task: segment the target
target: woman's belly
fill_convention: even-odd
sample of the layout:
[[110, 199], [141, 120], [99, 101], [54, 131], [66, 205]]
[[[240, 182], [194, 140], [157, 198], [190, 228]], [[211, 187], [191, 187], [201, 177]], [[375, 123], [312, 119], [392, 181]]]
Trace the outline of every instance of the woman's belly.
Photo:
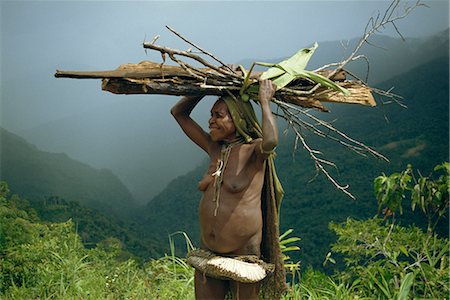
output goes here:
[[[199, 214], [202, 243], [206, 248], [218, 253], [255, 254], [257, 253], [242, 253], [247, 251], [243, 248], [258, 248], [261, 241], [262, 224], [261, 199], [260, 191], [253, 195], [247, 190], [240, 193], [231, 193], [222, 188], [218, 202], [214, 200], [213, 190], [209, 189], [205, 192], [199, 207]], [[253, 252], [252, 250], [247, 250]]]

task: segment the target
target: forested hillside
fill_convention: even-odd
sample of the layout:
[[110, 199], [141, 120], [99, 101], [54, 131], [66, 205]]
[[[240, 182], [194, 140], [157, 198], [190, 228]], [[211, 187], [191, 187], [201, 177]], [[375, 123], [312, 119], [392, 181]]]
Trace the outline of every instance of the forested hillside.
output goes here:
[[[54, 223], [42, 222], [31, 207], [23, 207], [25, 201], [16, 196], [10, 196], [6, 182], [0, 182], [0, 299], [190, 299], [194, 299], [194, 269], [186, 264], [186, 259], [175, 256], [171, 240], [171, 254], [147, 261], [143, 264], [137, 264], [135, 260], [124, 257], [121, 242], [114, 238], [98, 243], [97, 247], [89, 249], [83, 246], [73, 222]], [[330, 276], [307, 267], [299, 277], [299, 265], [288, 258], [296, 247], [285, 247], [295, 245], [295, 238], [281, 238], [286, 260], [285, 266], [289, 278], [288, 289], [281, 299], [408, 299], [412, 297], [424, 299], [446, 299], [449, 289], [448, 239], [438, 235], [431, 230], [424, 232], [416, 227], [403, 227], [389, 219], [372, 218], [365, 220], [349, 219], [345, 222], [331, 224], [329, 228], [336, 233], [338, 238], [327, 258], [327, 264], [334, 264], [336, 255], [343, 256], [347, 262], [344, 270]], [[419, 175], [425, 186], [434, 188], [418, 188], [419, 195], [431, 194], [420, 207], [437, 219], [435, 213], [448, 209], [448, 183], [449, 167], [447, 163], [437, 167], [435, 171], [440, 174], [439, 179], [424, 178]], [[412, 201], [407, 191], [399, 191], [400, 195]], [[387, 197], [384, 205], [396, 200], [392, 197]], [[381, 185], [377, 191], [383, 193], [388, 191]], [[414, 184], [406, 179], [408, 187], [412, 188]], [[432, 207], [427, 206], [432, 202], [438, 206]]]
[[63, 153], [52, 153], [41, 151], [21, 138], [0, 127], [0, 159], [1, 169], [0, 180], [7, 181], [12, 192], [35, 201], [42, 200], [55, 196], [63, 198], [69, 201], [76, 201], [89, 207], [101, 210], [105, 213], [111, 213], [123, 217], [128, 217], [137, 204], [126, 187], [110, 170], [104, 169], [99, 170], [72, 159]]
[[87, 247], [92, 247], [101, 242], [107, 242], [110, 238], [114, 238], [121, 242], [123, 250], [121, 256], [133, 256], [140, 259], [159, 256], [162, 251], [163, 241], [157, 239], [151, 234], [147, 235], [147, 239], [143, 239], [140, 235], [141, 231], [132, 220], [136, 206], [135, 202], [126, 188], [114, 174], [107, 170], [98, 170], [71, 159], [66, 154], [58, 154], [41, 151], [21, 138], [3, 129], [0, 129], [1, 169], [0, 181], [7, 181], [11, 192], [20, 196], [11, 198], [16, 207], [35, 212], [39, 218], [46, 222], [65, 222], [71, 219], [75, 225], [83, 243]]
[[[439, 58], [380, 84], [381, 88], [395, 87], [395, 93], [403, 96], [407, 109], [401, 107], [394, 103], [375, 108], [334, 106], [331, 113], [326, 117], [332, 120], [337, 119], [334, 126], [380, 151], [390, 159], [390, 163], [378, 161], [373, 158], [363, 158], [334, 143], [310, 135], [310, 143], [316, 148], [321, 149], [326, 156], [336, 162], [340, 170], [336, 175], [340, 182], [351, 184], [351, 191], [358, 197], [355, 202], [335, 189], [320, 175], [312, 182], [308, 182], [315, 176], [315, 170], [305, 151], [301, 149], [293, 154], [293, 139], [289, 135], [282, 138], [278, 147], [276, 162], [278, 172], [286, 193], [282, 204], [281, 223], [281, 232], [292, 227], [296, 235], [302, 237], [300, 259], [303, 265], [320, 266], [335, 236], [327, 229], [330, 221], [344, 221], [347, 217], [366, 218], [374, 216], [378, 211], [373, 191], [373, 178], [381, 174], [403, 169], [410, 163], [424, 172], [429, 172], [431, 167], [448, 159], [449, 130], [448, 125], [448, 56]], [[178, 230], [186, 231], [194, 241], [198, 241], [198, 232], [197, 209], [201, 195], [195, 188], [205, 169], [203, 166], [175, 180], [160, 194], [151, 201], [142, 213], [142, 218], [145, 222], [146, 231], [163, 235]], [[410, 222], [416, 222], [420, 225], [421, 221], [413, 218]], [[284, 130], [284, 125], [280, 124], [280, 132]]]

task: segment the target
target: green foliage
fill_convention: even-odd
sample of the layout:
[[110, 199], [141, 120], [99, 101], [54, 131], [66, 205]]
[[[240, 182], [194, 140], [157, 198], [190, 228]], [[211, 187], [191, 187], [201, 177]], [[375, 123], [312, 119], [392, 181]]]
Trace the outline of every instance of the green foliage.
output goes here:
[[448, 284], [449, 279], [448, 251], [449, 243], [448, 239], [439, 238], [438, 236], [425, 233], [420, 229], [416, 227], [405, 228], [395, 224], [384, 224], [382, 219], [374, 218], [364, 221], [349, 219], [341, 224], [330, 223], [330, 227], [338, 236], [338, 241], [331, 246], [333, 251], [344, 255], [347, 268], [340, 274], [340, 278], [348, 282], [359, 281], [358, 289], [362, 296], [373, 296], [383, 299], [407, 299], [405, 295], [412, 294], [423, 298], [444, 299], [449, 292]]
[[151, 260], [145, 267], [149, 285], [154, 294], [151, 295], [157, 299], [194, 299], [194, 270], [186, 264], [185, 260], [174, 256], [165, 256], [156, 260]]
[[371, 297], [361, 297], [357, 291], [357, 281], [352, 285], [326, 275], [323, 273], [316, 271], [311, 268], [307, 268], [302, 274], [300, 283], [291, 283], [287, 292], [282, 299], [289, 300], [297, 300], [304, 299], [313, 300], [317, 299], [324, 300], [337, 300], [357, 299], [361, 300], [366, 299], [375, 299]]
[[[33, 201], [32, 204], [41, 220], [49, 222], [65, 222], [71, 218], [76, 227], [77, 233], [79, 234], [84, 245], [91, 249], [98, 243], [111, 237], [120, 240], [123, 246], [121, 257], [129, 257], [134, 256], [143, 259], [160, 256], [162, 241], [150, 236], [144, 238], [140, 235], [136, 224], [132, 222], [121, 220], [113, 215], [103, 213], [97, 210], [89, 208], [73, 201], [68, 201], [58, 197], [51, 197], [43, 201]], [[26, 207], [24, 204], [20, 206]]]
[[285, 253], [292, 251], [298, 251], [301, 249], [297, 246], [291, 244], [301, 240], [301, 238], [297, 237], [291, 237], [287, 238], [287, 236], [291, 234], [293, 231], [293, 229], [288, 229], [288, 230], [281, 235], [280, 234], [279, 240], [281, 252], [283, 253], [283, 260], [286, 261], [290, 259], [290, 257]]
[[448, 161], [434, 167], [434, 171], [442, 173], [437, 179], [433, 179], [432, 175], [425, 177], [419, 172], [418, 179], [414, 176], [411, 165], [408, 165], [407, 169], [399, 173], [394, 173], [388, 176], [385, 175], [379, 176], [374, 180], [374, 185], [375, 195], [380, 209], [385, 207], [383, 213], [387, 216], [394, 214], [398, 209], [401, 215], [403, 213], [402, 204], [402, 200], [408, 196], [413, 211], [418, 207], [426, 215], [428, 222], [427, 230], [431, 234], [438, 223], [447, 212], [449, 205], [449, 176], [450, 170]]
[[379, 210], [384, 206], [388, 207], [387, 208], [384, 214], [388, 215], [394, 213], [399, 210], [401, 215], [403, 213], [402, 206], [402, 201], [405, 197], [405, 193], [412, 178], [411, 174], [412, 170], [410, 165], [408, 165], [408, 168], [404, 171], [400, 173], [394, 173], [389, 176], [384, 175], [377, 177], [374, 181], [374, 185], [375, 195], [379, 205]]
[[295, 281], [295, 277], [300, 269], [300, 261], [296, 262], [293, 262], [287, 252], [299, 251], [301, 249], [295, 243], [302, 239], [298, 237], [288, 237], [293, 231], [293, 229], [289, 229], [279, 236], [279, 241], [280, 247], [283, 257], [284, 265], [287, 271], [291, 276], [293, 281]]
[[[194, 270], [186, 264], [185, 259], [176, 256], [174, 237], [180, 235], [184, 238], [187, 252], [194, 246], [185, 232], [175, 232], [169, 236], [170, 254], [157, 259], [152, 259], [140, 267], [134, 260], [123, 256], [122, 242], [115, 238], [103, 239], [94, 249], [85, 249], [70, 220], [62, 223], [40, 223], [33, 209], [24, 210], [19, 207], [26, 207], [26, 203], [16, 196], [8, 197], [8, 186], [0, 182], [0, 298], [8, 299], [194, 299]], [[286, 230], [280, 237], [280, 244], [291, 279], [284, 299], [409, 299], [413, 296], [423, 298], [444, 299], [450, 291], [447, 284], [449, 280], [449, 241], [415, 227], [405, 227], [377, 218], [362, 221], [349, 218], [343, 224], [331, 223], [330, 227], [339, 238], [332, 246], [332, 251], [344, 257], [346, 268], [330, 276], [309, 268], [299, 273], [300, 262], [293, 263], [287, 254], [301, 250], [295, 243], [302, 239], [291, 236], [293, 229]], [[401, 180], [408, 171], [403, 174], [391, 176], [400, 182], [409, 182]], [[404, 194], [392, 193], [391, 197], [404, 198]], [[334, 262], [330, 252], [325, 261]], [[448, 165], [444, 164], [434, 169], [438, 171]], [[439, 180], [446, 181], [445, 174]]]
[[193, 270], [187, 266], [181, 258], [166, 257], [148, 262], [142, 269], [133, 259], [121, 259], [122, 244], [119, 240], [111, 238], [103, 241], [94, 249], [86, 249], [76, 233], [72, 222], [41, 224], [36, 217], [21, 209], [17, 208], [15, 204], [21, 201], [16, 197], [7, 198], [8, 189], [6, 183], [0, 183], [0, 299], [157, 299], [180, 299], [193, 298]]

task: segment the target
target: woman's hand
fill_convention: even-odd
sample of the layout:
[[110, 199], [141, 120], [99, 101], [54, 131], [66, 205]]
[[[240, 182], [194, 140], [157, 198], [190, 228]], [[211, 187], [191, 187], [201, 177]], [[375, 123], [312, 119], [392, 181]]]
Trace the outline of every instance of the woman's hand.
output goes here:
[[269, 103], [276, 91], [276, 86], [271, 80], [267, 79], [259, 81], [259, 93], [258, 97], [261, 104]]

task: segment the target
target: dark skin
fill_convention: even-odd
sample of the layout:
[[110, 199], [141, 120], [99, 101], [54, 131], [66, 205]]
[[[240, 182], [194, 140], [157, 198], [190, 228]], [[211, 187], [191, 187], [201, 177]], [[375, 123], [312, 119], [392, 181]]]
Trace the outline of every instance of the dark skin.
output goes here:
[[[210, 163], [207, 171], [197, 187], [204, 193], [199, 208], [199, 216], [201, 232], [201, 247], [218, 254], [253, 255], [260, 256], [260, 246], [262, 238], [262, 226], [261, 195], [264, 178], [265, 162], [269, 152], [275, 148], [278, 142], [278, 133], [276, 124], [270, 109], [269, 103], [275, 92], [275, 87], [270, 80], [262, 80], [260, 84], [258, 96], [262, 112], [262, 125], [263, 137], [249, 143], [237, 145], [232, 148], [227, 165], [223, 174], [223, 183], [220, 190], [220, 203], [216, 215], [214, 215], [217, 203], [213, 201], [214, 197], [214, 178], [213, 174], [216, 170], [217, 161], [220, 156], [221, 146], [224, 141], [228, 142], [234, 140], [237, 136], [236, 128], [224, 101], [219, 99], [212, 107], [209, 122], [210, 133], [205, 132], [189, 115], [203, 97], [183, 97], [170, 111], [186, 135], [209, 155]], [[196, 271], [195, 276], [195, 291], [196, 299], [223, 299], [230, 289], [236, 299], [258, 299], [260, 283], [247, 284], [228, 280], [221, 280], [210, 278]]]

